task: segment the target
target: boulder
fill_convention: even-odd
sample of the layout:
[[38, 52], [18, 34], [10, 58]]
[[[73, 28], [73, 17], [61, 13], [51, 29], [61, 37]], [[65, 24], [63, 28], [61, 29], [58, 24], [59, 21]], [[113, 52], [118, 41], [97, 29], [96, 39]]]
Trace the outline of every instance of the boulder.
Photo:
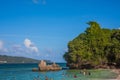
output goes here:
[[39, 71], [48, 71], [53, 70], [51, 71], [61, 70], [62, 68], [58, 65], [54, 63], [50, 65], [46, 65], [46, 62], [42, 60], [41, 60], [39, 64], [38, 65]]
[[47, 70], [47, 66], [45, 61], [41, 60], [39, 64], [38, 65], [39, 70], [42, 71]]
[[32, 71], [39, 71], [38, 68], [33, 68]]

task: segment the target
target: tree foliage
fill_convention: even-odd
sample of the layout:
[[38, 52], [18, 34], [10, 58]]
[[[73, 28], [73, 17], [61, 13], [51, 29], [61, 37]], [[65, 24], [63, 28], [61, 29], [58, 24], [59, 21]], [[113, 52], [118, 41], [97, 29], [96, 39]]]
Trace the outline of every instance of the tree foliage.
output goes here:
[[101, 65], [110, 63], [111, 64], [116, 63], [117, 65], [120, 64], [120, 30], [118, 29], [113, 29], [113, 30], [101, 28], [99, 24], [96, 22], [92, 21], [87, 23], [89, 26], [85, 31], [68, 43], [68, 52], [65, 53], [64, 56], [65, 59], [69, 65], [69, 66], [71, 65], [75, 68], [81, 68], [82, 65], [90, 63], [88, 64], [92, 65]]

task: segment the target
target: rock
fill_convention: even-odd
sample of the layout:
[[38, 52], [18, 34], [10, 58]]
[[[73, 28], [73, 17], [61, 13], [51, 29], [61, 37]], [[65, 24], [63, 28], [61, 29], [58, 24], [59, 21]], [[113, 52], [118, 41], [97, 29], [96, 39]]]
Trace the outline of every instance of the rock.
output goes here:
[[40, 71], [42, 71], [47, 70], [47, 66], [45, 61], [41, 60], [39, 64], [38, 65]]
[[38, 68], [33, 68], [32, 71], [38, 71]]
[[46, 62], [42, 60], [41, 61], [38, 65], [39, 71], [48, 71], [53, 70], [51, 71], [61, 70], [62, 68], [58, 65], [54, 63], [50, 65], [46, 65]]

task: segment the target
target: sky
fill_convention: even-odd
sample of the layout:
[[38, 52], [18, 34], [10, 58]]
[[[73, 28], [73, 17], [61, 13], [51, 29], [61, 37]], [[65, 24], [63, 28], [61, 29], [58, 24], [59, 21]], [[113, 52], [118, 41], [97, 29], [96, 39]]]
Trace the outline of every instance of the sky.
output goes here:
[[42, 59], [50, 60], [56, 62], [66, 62], [63, 58], [64, 53], [68, 50], [67, 46], [68, 42], [72, 40], [76, 37], [81, 33], [85, 31], [87, 27], [89, 27], [86, 23], [90, 21], [94, 21], [98, 22], [101, 26], [103, 28], [116, 29], [120, 28], [120, 0], [0, 0], [0, 55], [20, 56], [32, 58], [41, 60]]

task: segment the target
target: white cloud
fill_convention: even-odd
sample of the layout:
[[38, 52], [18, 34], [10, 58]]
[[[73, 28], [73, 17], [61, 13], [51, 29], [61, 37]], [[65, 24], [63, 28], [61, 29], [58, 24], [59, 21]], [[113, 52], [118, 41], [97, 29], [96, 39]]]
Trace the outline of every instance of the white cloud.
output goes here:
[[12, 43], [12, 44], [7, 43], [9, 42], [5, 42], [1, 40], [0, 41], [0, 55], [5, 55], [18, 56], [30, 57], [33, 58], [31, 57], [35, 58], [37, 55], [37, 57], [41, 55], [39, 52], [38, 48], [33, 44], [33, 41], [32, 43], [30, 39], [25, 39], [24, 41], [24, 45], [22, 44], [17, 44], [13, 42]]
[[36, 52], [38, 52], [38, 48], [34, 46], [35, 47], [31, 47], [32, 50]]
[[31, 42], [31, 40], [26, 38], [24, 41], [24, 43], [25, 47], [31, 50], [31, 51], [38, 52], [38, 48]]
[[118, 29], [120, 30], [120, 26]]
[[22, 46], [18, 44], [14, 44], [11, 49], [12, 52], [19, 53], [24, 53], [25, 51], [25, 50]]
[[3, 49], [3, 43], [4, 45], [3, 41], [0, 41], [0, 49]]
[[9, 51], [5, 48], [4, 47], [4, 42], [0, 40], [0, 52], [5, 53], [3, 52], [7, 52]]
[[28, 48], [32, 45], [32, 43], [29, 39], [25, 39], [24, 41], [24, 45]]

